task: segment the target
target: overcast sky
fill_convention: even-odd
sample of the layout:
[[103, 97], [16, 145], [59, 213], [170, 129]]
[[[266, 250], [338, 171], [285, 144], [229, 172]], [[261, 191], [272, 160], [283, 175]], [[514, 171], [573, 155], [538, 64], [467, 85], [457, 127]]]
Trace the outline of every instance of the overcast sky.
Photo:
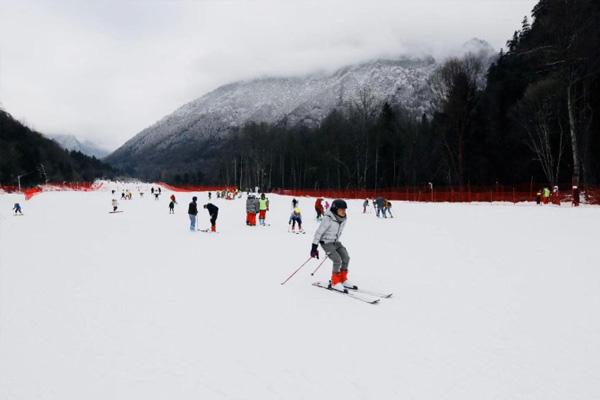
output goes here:
[[114, 149], [138, 132], [184, 104], [223, 84], [236, 80], [268, 75], [302, 74], [318, 70], [331, 70], [347, 64], [379, 57], [392, 57], [404, 54], [429, 53], [439, 58], [446, 56], [472, 37], [484, 38], [499, 50], [520, 26], [521, 18], [529, 13], [538, 0], [207, 0], [183, 1], [167, 0], [61, 1], [0, 0], [0, 106], [40, 132], [73, 134], [82, 139], [89, 139], [109, 149]]

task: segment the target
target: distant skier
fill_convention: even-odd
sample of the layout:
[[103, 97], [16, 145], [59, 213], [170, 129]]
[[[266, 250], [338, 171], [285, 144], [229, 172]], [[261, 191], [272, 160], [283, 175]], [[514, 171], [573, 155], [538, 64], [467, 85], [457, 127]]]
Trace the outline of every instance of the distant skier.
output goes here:
[[252, 201], [254, 205], [254, 209], [256, 210], [255, 221], [254, 221], [256, 226], [256, 218], [258, 214], [259, 216], [260, 208], [260, 200], [258, 197], [254, 197], [252, 200]]
[[121, 198], [121, 200], [126, 199], [126, 196], [124, 191], [122, 191]]
[[172, 200], [171, 200], [169, 204], [169, 214], [174, 214], [174, 210], [175, 206], [176, 203]]
[[550, 193], [550, 189], [546, 187], [543, 190], [543, 202], [544, 204], [548, 204], [549, 203]]
[[386, 199], [384, 205], [384, 216], [385, 216], [387, 212], [391, 218], [394, 218], [391, 211], [392, 205], [392, 203]]
[[384, 198], [380, 196], [376, 198], [377, 214], [375, 215], [379, 218], [381, 213], [384, 218], [388, 218], [387, 217], [385, 213], [385, 202]]
[[189, 204], [188, 210], [188, 214], [190, 219], [190, 231], [195, 231], [196, 229], [196, 219], [198, 214], [197, 203], [197, 198], [198, 197], [194, 196]]
[[296, 208], [298, 204], [298, 200], [297, 200], [294, 198], [293, 197], [292, 204], [292, 209], [295, 209]]
[[155, 196], [155, 200], [159, 200], [159, 195], [161, 194], [157, 191], [155, 191], [154, 196]]
[[536, 195], [536, 203], [537, 205], [541, 205], [542, 199], [542, 194], [541, 190], [539, 190]]
[[151, 187], [151, 194], [154, 194], [155, 190], [154, 191], [154, 187]]
[[551, 196], [551, 200], [552, 204], [561, 206], [559, 205], [561, 204], [559, 190], [558, 186], [554, 186]]
[[259, 209], [255, 201], [256, 199], [254, 195], [250, 194], [247, 198], [246, 205], [246, 224], [249, 226], [256, 226], [256, 214], [258, 213]]
[[208, 192], [208, 198], [210, 201], [212, 197], [212, 193], [210, 192]]
[[339, 240], [347, 221], [346, 210], [348, 204], [343, 200], [338, 199], [333, 201], [330, 210], [326, 212], [314, 236], [310, 254], [314, 258], [319, 258], [318, 244], [320, 244], [328, 257], [332, 260], [333, 264], [332, 277], [330, 283], [330, 288], [344, 292], [348, 292], [346, 288], [357, 288], [348, 281], [348, 267], [350, 258], [346, 249]]
[[265, 226], [266, 214], [269, 209], [269, 201], [266, 197], [264, 193], [262, 193], [260, 197], [259, 204], [259, 221], [260, 225]]
[[161, 189], [162, 188], [158, 187], [158, 193], [161, 194]]
[[112, 201], [113, 213], [117, 212], [118, 206], [118, 202], [115, 197], [114, 199], [113, 197]]
[[204, 208], [207, 209], [208, 212], [210, 216], [211, 229], [210, 227], [211, 232], [216, 232], [216, 221], [218, 216], [218, 212], [219, 208], [211, 203], [204, 204]]
[[298, 225], [298, 232], [301, 233], [303, 232], [302, 226], [302, 222], [301, 211], [298, 207], [295, 207], [292, 212], [290, 216], [289, 223], [287, 223], [292, 225], [291, 230], [291, 232], [295, 232], [295, 228], [296, 222]]
[[578, 207], [580, 203], [580, 191], [578, 187], [579, 186], [572, 186], [572, 205], [576, 207]]
[[23, 215], [22, 210], [22, 209], [19, 203], [15, 203], [13, 207], [14, 214], [16, 215], [18, 214]]
[[363, 205], [363, 214], [365, 214], [367, 210], [367, 208], [369, 205], [369, 200], [368, 198], [364, 200]]
[[315, 202], [315, 209], [317, 216], [317, 220], [321, 220], [323, 216], [324, 212], [323, 205], [322, 203], [323, 199], [321, 198], [317, 198]]

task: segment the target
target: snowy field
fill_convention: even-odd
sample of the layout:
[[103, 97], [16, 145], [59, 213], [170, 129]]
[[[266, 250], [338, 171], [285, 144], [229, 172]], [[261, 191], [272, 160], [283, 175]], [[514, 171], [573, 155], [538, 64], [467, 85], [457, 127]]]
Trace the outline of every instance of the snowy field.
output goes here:
[[[343, 241], [350, 253], [350, 278], [363, 287], [394, 291], [393, 297], [373, 306], [311, 286], [312, 281], [329, 279], [330, 261], [312, 278], [309, 273], [318, 265], [315, 259], [284, 286], [279, 284], [308, 257], [315, 228], [313, 199], [300, 198], [307, 235], [287, 233], [291, 197], [272, 196], [267, 228], [245, 226], [245, 200], [214, 200], [220, 208], [216, 234], [188, 231], [187, 205], [193, 194], [180, 193], [175, 215], [168, 215], [168, 191], [156, 202], [147, 190], [143, 199], [131, 185], [134, 199], [119, 202], [124, 214], [109, 214], [111, 193], [47, 192], [25, 202], [21, 195], [0, 195], [0, 400], [325, 399], [514, 399], [567, 400], [600, 399], [600, 208], [489, 204], [442, 204], [394, 203], [394, 219], [378, 220], [371, 214], [362, 215], [361, 201], [351, 201]], [[20, 200], [26, 216], [12, 217], [11, 206]], [[200, 228], [208, 228], [208, 212], [200, 208]], [[199, 205], [206, 203], [207, 193], [199, 193]]]

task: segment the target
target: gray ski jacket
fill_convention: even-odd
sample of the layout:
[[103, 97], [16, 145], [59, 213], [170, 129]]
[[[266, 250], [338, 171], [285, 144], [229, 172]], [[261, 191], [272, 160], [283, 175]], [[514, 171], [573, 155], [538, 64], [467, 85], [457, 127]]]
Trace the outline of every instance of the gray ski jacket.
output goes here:
[[246, 209], [247, 213], [251, 213], [255, 214], [258, 213], [259, 209], [257, 199], [253, 197], [248, 197], [246, 201]]
[[339, 239], [345, 226], [347, 218], [343, 218], [343, 219], [336, 215], [329, 209], [325, 214], [317, 230], [314, 235], [313, 244], [319, 244], [319, 242], [330, 243], [339, 241]]

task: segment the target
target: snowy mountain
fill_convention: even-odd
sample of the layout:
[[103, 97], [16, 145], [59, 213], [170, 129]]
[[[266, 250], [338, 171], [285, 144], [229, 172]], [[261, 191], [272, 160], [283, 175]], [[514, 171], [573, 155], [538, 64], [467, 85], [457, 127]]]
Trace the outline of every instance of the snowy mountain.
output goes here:
[[430, 93], [426, 83], [436, 64], [433, 58], [382, 60], [343, 68], [331, 74], [315, 74], [302, 77], [265, 78], [225, 85], [185, 105], [139, 133], [110, 156], [110, 160], [141, 155], [147, 151], [161, 151], [187, 142], [222, 134], [249, 121], [273, 123], [284, 122], [291, 125], [299, 123], [310, 125], [317, 124], [335, 108], [357, 97], [360, 90], [366, 87], [378, 101], [388, 100], [420, 113], [431, 111]]
[[99, 147], [91, 141], [86, 140], [82, 142], [78, 140], [75, 136], [71, 135], [52, 135], [48, 137], [55, 141], [63, 148], [70, 151], [78, 151], [89, 156], [92, 156], [100, 159], [108, 155], [110, 152]]
[[496, 55], [496, 51], [487, 41], [477, 38], [473, 38], [462, 45], [457, 54], [458, 57], [464, 56], [468, 54], [472, 54], [484, 60], [492, 58]]
[[[140, 132], [108, 157], [107, 161], [118, 167], [133, 170], [142, 165], [148, 166], [182, 152], [189, 153], [191, 148], [202, 148], [208, 139], [218, 138], [248, 122], [261, 122], [291, 126], [299, 124], [314, 126], [318, 124], [334, 109], [341, 108], [358, 99], [360, 93], [367, 91], [374, 101], [402, 107], [418, 115], [433, 112], [432, 94], [428, 81], [438, 64], [433, 57], [402, 57], [397, 59], [381, 59], [344, 67], [332, 73], [318, 73], [297, 77], [268, 77], [225, 85], [181, 107], [156, 123]], [[470, 52], [489, 60], [494, 53], [488, 43], [474, 38], [459, 51], [463, 54]]]

